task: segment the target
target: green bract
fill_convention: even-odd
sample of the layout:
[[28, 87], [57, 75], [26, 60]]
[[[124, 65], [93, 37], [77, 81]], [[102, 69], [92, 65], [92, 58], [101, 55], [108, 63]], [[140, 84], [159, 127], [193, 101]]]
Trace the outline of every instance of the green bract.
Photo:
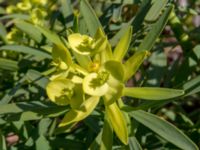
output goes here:
[[[117, 102], [120, 101], [122, 105], [121, 97], [128, 96], [150, 100], [163, 100], [183, 95], [183, 90], [177, 90], [161, 88], [135, 88], [125, 87], [126, 81], [133, 76], [146, 57], [150, 54], [146, 51], [138, 51], [136, 53], [123, 63], [123, 59], [129, 47], [132, 33], [132, 29], [130, 26], [123, 36], [113, 52], [112, 53], [111, 47], [103, 31], [99, 28], [93, 38], [91, 36], [75, 33], [68, 36], [67, 47], [63, 44], [61, 42], [58, 38], [52, 37], [53, 40], [55, 45], [52, 52], [53, 58], [53, 63], [58, 67], [58, 72], [51, 77], [51, 80], [47, 86], [47, 93], [51, 101], [52, 101], [59, 105], [70, 105], [71, 109], [65, 116], [59, 126], [60, 127], [76, 123], [82, 120], [92, 113], [92, 112], [98, 104], [101, 99], [104, 101], [106, 118], [108, 118], [110, 124], [118, 137], [124, 144], [128, 144], [128, 132], [127, 125], [128, 121], [124, 114], [120, 109]], [[69, 49], [71, 52], [74, 56], [69, 56]], [[41, 28], [39, 29], [46, 34], [47, 32]], [[67, 63], [69, 57], [72, 63]], [[78, 61], [73, 61], [73, 57]], [[157, 91], [161, 93], [156, 94]], [[56, 43], [54, 39], [56, 39]]]

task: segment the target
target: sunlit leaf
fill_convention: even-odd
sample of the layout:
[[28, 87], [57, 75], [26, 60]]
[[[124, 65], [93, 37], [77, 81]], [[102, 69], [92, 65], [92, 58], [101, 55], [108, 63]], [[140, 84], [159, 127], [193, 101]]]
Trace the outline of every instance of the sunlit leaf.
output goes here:
[[81, 0], [80, 7], [81, 14], [83, 15], [85, 21], [89, 31], [92, 36], [94, 35], [99, 27], [102, 28], [101, 25], [101, 24], [98, 19], [94, 11], [91, 6], [87, 0]]
[[66, 58], [67, 56], [66, 62], [69, 66], [70, 65], [72, 64], [72, 60], [70, 52], [68, 50], [61, 40], [57, 34], [43, 27], [41, 27], [37, 26], [37, 27], [40, 31], [40, 32], [44, 34], [46, 38], [56, 45], [60, 50], [61, 52], [61, 50], [65, 52], [62, 53], [65, 53]]
[[22, 52], [20, 53], [30, 54], [35, 56], [47, 58], [51, 58], [51, 55], [47, 52], [43, 50], [30, 47], [22, 45], [5, 45], [0, 47], [0, 51], [4, 50], [9, 51]]
[[40, 43], [42, 39], [42, 35], [40, 31], [33, 25], [27, 22], [23, 21], [16, 21], [15, 26], [16, 24], [17, 29], [18, 28], [25, 33], [31, 38], [35, 40], [36, 42]]
[[112, 149], [113, 139], [113, 130], [111, 125], [107, 117], [108, 116], [105, 116], [103, 130], [101, 143], [100, 148], [100, 150], [103, 150], [108, 149], [106, 150]]
[[137, 52], [126, 61], [124, 65], [125, 67], [126, 69], [127, 67], [125, 74], [125, 80], [127, 80], [136, 73], [136, 72], [139, 68], [141, 64], [142, 64], [144, 60], [149, 54], [147, 51], [143, 51], [141, 52]]
[[167, 0], [162, 0], [156, 1], [158, 0], [153, 0], [152, 3], [152, 5], [150, 9], [145, 17], [145, 21], [149, 22], [153, 22], [155, 21], [159, 18], [159, 14], [160, 15], [162, 10], [165, 6], [167, 4]]
[[129, 113], [132, 117], [145, 126], [152, 130], [156, 133], [162, 137], [166, 140], [172, 143], [178, 147], [182, 149], [189, 150], [198, 150], [198, 148], [185, 134], [173, 125], [161, 119], [155, 115], [139, 110], [138, 111], [134, 111]]
[[133, 137], [129, 137], [129, 146], [130, 150], [142, 150], [142, 148], [137, 139], [135, 138], [137, 137], [131, 136]]
[[121, 141], [122, 143], [127, 144], [128, 144], [128, 132], [125, 120], [123, 115], [116, 103], [112, 103], [114, 104], [108, 105], [105, 107], [106, 111], [106, 115], [108, 115], [108, 119], [109, 119], [115, 132], [117, 136]]
[[137, 98], [148, 100], [165, 100], [178, 97], [182, 96], [184, 93], [184, 91], [182, 90], [173, 89], [165, 88], [142, 87], [135, 87], [131, 88], [127, 87], [128, 88], [124, 88], [124, 96], [128, 96], [132, 97]]
[[120, 40], [116, 47], [115, 47], [113, 55], [114, 59], [121, 62], [126, 54], [127, 51], [129, 47], [131, 41], [132, 35], [132, 28], [130, 25], [127, 29], [127, 30]]
[[80, 108], [76, 109], [71, 109], [64, 117], [62, 121], [59, 125], [59, 127], [65, 126], [72, 123], [80, 121], [87, 117], [94, 109], [97, 105], [99, 101], [99, 97], [91, 97], [89, 98], [82, 104]]

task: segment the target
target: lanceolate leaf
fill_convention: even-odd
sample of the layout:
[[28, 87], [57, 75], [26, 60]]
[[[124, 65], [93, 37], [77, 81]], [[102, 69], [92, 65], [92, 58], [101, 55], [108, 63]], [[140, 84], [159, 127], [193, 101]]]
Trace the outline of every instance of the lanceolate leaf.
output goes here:
[[37, 26], [37, 27], [40, 31], [41, 32], [45, 35], [45, 37], [57, 46], [60, 50], [65, 51], [62, 53], [65, 53], [66, 58], [67, 56], [66, 62], [69, 66], [70, 65], [72, 64], [72, 60], [70, 52], [68, 50], [61, 40], [57, 34], [49, 30], [42, 27]]
[[183, 85], [183, 89], [184, 89], [186, 93], [186, 97], [187, 96], [200, 92], [200, 75], [191, 80], [187, 82]]
[[126, 69], [127, 67], [125, 74], [125, 80], [127, 80], [134, 75], [139, 68], [141, 64], [142, 64], [144, 60], [149, 54], [147, 51], [143, 51], [141, 52], [137, 52], [126, 61], [124, 65], [125, 67]]
[[17, 64], [18, 64], [17, 61], [9, 60], [11, 59], [0, 58], [0, 69], [3, 69], [11, 71], [17, 71], [19, 68]]
[[0, 51], [3, 50], [7, 50], [11, 51], [20, 52], [33, 55], [35, 56], [47, 58], [51, 58], [51, 55], [45, 51], [42, 51], [44, 50], [29, 47], [20, 45], [5, 45], [0, 47]]
[[30, 19], [30, 16], [29, 15], [21, 14], [22, 13], [16, 14], [17, 13], [13, 14], [7, 15], [0, 17], [0, 20], [9, 19], [21, 19], [26, 20]]
[[198, 150], [198, 148], [186, 135], [173, 125], [165, 121], [154, 115], [141, 110], [137, 110], [139, 111], [133, 111], [129, 113], [131, 116], [132, 117], [145, 126], [152, 130], [159, 135], [168, 141], [172, 143], [181, 149], [188, 150]]
[[165, 100], [178, 97], [182, 96], [184, 93], [184, 91], [182, 90], [173, 89], [165, 88], [159, 88], [143, 87], [136, 87], [130, 88], [126, 87], [128, 88], [124, 88], [124, 96], [128, 96], [132, 97], [137, 98], [148, 100]]
[[2, 39], [6, 44], [7, 40], [6, 38], [7, 32], [5, 26], [1, 23], [0, 24], [0, 39]]
[[89, 98], [83, 103], [79, 109], [71, 109], [64, 117], [62, 121], [59, 125], [59, 127], [62, 127], [72, 123], [80, 121], [87, 117], [94, 109], [97, 105], [99, 101], [99, 97], [91, 97]]
[[137, 141], [136, 137], [132, 136], [133, 137], [129, 137], [129, 146], [130, 150], [142, 150], [142, 148], [138, 141]]
[[107, 117], [108, 116], [105, 116], [103, 129], [102, 138], [101, 144], [100, 146], [100, 150], [110, 150], [112, 149], [113, 139], [113, 130], [111, 125]]
[[49, 114], [50, 116], [51, 112], [58, 111], [58, 112], [61, 111], [68, 109], [68, 107], [66, 106], [59, 106], [52, 103], [46, 102], [33, 101], [31, 102], [21, 102], [17, 103], [7, 104], [0, 105], [0, 115], [7, 114], [19, 113], [26, 112], [30, 111], [33, 112], [43, 115], [44, 114]]
[[156, 0], [153, 0], [152, 2], [153, 4], [149, 11], [145, 17], [145, 21], [149, 22], [153, 22], [157, 20], [158, 19], [160, 14], [161, 14], [162, 9], [164, 8], [167, 3], [167, 0], [158, 0], [160, 1]]
[[110, 105], [107, 105], [105, 109], [106, 109], [106, 114], [108, 117], [109, 121], [110, 121], [115, 132], [118, 137], [121, 141], [122, 143], [127, 144], [128, 144], [128, 130], [127, 128], [125, 119], [122, 113], [116, 103], [116, 102]]
[[89, 33], [93, 36], [94, 36], [96, 32], [99, 27], [102, 28], [101, 25], [101, 24], [98, 19], [94, 11], [87, 0], [81, 0], [80, 5], [80, 9], [81, 13], [83, 16], [89, 31]]
[[107, 61], [108, 60], [112, 59], [113, 57], [113, 55], [110, 43], [109, 43], [105, 34], [102, 28], [100, 27], [99, 27], [96, 32], [94, 36], [94, 38], [98, 40], [99, 39], [103, 39], [103, 42], [100, 48], [99, 48], [100, 50], [103, 49], [101, 52], [101, 62], [103, 63]]
[[22, 31], [26, 33], [29, 37], [33, 39], [37, 42], [40, 43], [42, 40], [42, 35], [40, 31], [33, 25], [27, 22], [23, 21], [17, 21], [15, 24], [17, 28], [18, 28]]
[[114, 50], [114, 54], [113, 52], [114, 59], [121, 62], [126, 54], [127, 51], [129, 47], [130, 41], [131, 43], [132, 33], [132, 28], [130, 25], [127, 30], [120, 40], [115, 49]]
[[7, 150], [6, 141], [4, 135], [3, 136], [2, 131], [0, 131], [0, 148], [3, 150]]
[[146, 36], [142, 42], [139, 46], [138, 50], [149, 50], [147, 51], [151, 50], [152, 47], [158, 37], [162, 31], [166, 24], [168, 20], [170, 14], [173, 9], [173, 6], [172, 5], [168, 7], [156, 23], [152, 25], [152, 29], [150, 31]]

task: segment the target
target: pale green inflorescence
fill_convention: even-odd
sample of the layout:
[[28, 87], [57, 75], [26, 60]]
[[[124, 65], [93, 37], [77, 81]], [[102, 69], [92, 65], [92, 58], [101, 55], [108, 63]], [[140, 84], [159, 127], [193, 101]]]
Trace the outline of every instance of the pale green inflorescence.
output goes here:
[[[53, 60], [53, 64], [57, 67], [57, 72], [49, 79], [51, 80], [47, 86], [47, 93], [50, 100], [59, 105], [69, 105], [71, 108], [64, 117], [58, 127], [62, 127], [75, 124], [82, 120], [92, 113], [98, 104], [100, 100], [104, 101], [106, 119], [107, 117], [110, 124], [118, 137], [123, 144], [128, 144], [128, 130], [127, 125], [130, 121], [125, 113], [120, 110], [119, 103], [121, 107], [124, 104], [120, 97], [127, 96], [146, 99], [162, 100], [180, 96], [184, 93], [182, 90], [152, 88], [131, 88], [125, 86], [126, 81], [134, 75], [146, 57], [149, 56], [149, 52], [145, 51], [137, 52], [127, 60], [124, 63], [123, 59], [128, 49], [132, 36], [132, 29], [130, 26], [120, 40], [113, 52], [104, 32], [99, 28], [93, 38], [87, 35], [82, 35], [78, 33], [74, 33], [68, 36], [68, 40], [63, 45], [59, 38], [54, 38], [59, 42], [53, 48], [52, 52]], [[148, 93], [144, 93], [145, 89], [147, 89]], [[160, 95], [157, 91], [161, 91]], [[141, 93], [143, 94], [136, 94]]]

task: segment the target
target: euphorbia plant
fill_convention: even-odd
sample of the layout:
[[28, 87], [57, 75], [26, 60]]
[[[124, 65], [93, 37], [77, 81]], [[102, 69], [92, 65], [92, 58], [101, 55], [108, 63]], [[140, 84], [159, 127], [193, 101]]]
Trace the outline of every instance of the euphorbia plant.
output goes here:
[[[108, 122], [122, 143], [128, 144], [128, 134], [129, 136], [127, 125], [130, 120], [127, 114], [120, 109], [124, 104], [122, 99], [126, 96], [147, 100], [164, 100], [178, 97], [184, 94], [183, 90], [170, 89], [166, 88], [134, 87], [126, 87], [126, 83], [136, 72], [145, 59], [150, 53], [144, 50], [135, 52], [135, 54], [125, 61], [124, 58], [128, 50], [132, 35], [132, 28], [129, 26], [127, 30], [120, 40], [116, 47], [112, 50], [107, 38], [105, 34], [101, 28], [98, 29], [93, 37], [86, 35], [82, 35], [78, 33], [72, 33], [65, 39], [61, 39], [55, 35], [51, 39], [54, 44], [52, 52], [53, 60], [53, 65], [55, 65], [57, 69], [56, 73], [51, 76], [49, 84], [47, 86], [47, 93], [51, 101], [59, 105], [69, 105], [70, 109], [59, 124], [59, 127], [63, 127], [69, 125], [73, 125], [84, 119], [91, 114], [93, 110], [97, 107], [100, 101], [102, 100], [104, 104], [104, 108], [106, 122]], [[40, 27], [39, 28], [41, 32], [48, 37], [49, 33], [50, 32]]]

